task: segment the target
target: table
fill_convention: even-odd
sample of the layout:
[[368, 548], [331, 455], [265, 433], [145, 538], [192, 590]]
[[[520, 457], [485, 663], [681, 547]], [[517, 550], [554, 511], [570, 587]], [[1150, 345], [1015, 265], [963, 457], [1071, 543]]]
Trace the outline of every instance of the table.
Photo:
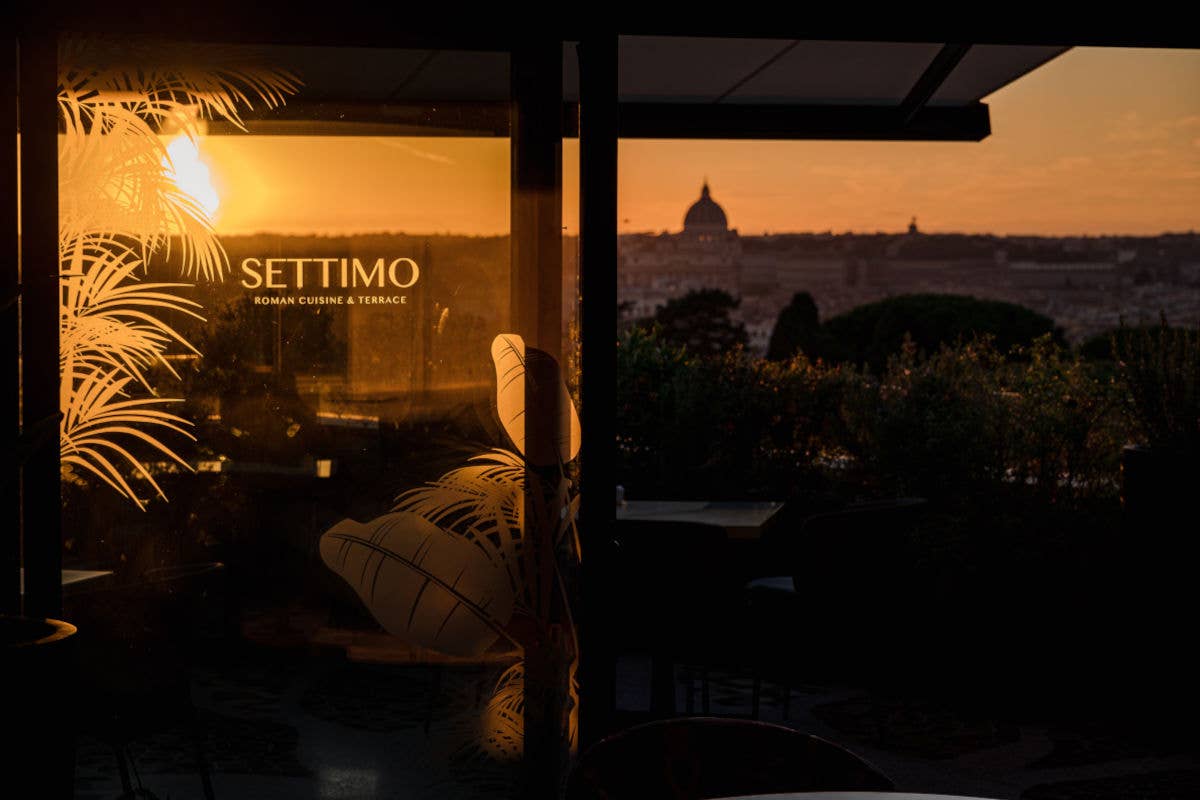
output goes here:
[[821, 791], [819, 791], [819, 792], [779, 793], [724, 797], [718, 800], [989, 800], [985, 798], [952, 795], [897, 792]]
[[[61, 585], [65, 587], [84, 582], [98, 579], [114, 574], [112, 570], [85, 570], [63, 569], [61, 572]], [[24, 579], [25, 577], [24, 568], [20, 569], [20, 594], [24, 595], [25, 590]]]
[[688, 522], [707, 524], [724, 528], [730, 539], [759, 539], [764, 525], [783, 507], [781, 502], [725, 501], [687, 501], [631, 500], [617, 507], [616, 518], [622, 520]]

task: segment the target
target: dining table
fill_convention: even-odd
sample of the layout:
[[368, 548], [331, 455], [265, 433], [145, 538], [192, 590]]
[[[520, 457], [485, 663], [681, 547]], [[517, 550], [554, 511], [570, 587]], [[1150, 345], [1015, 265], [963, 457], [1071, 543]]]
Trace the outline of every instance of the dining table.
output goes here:
[[[102, 579], [114, 574], [112, 570], [95, 570], [61, 569], [61, 584], [64, 589], [84, 583]], [[25, 594], [25, 573], [24, 568], [20, 568], [20, 574], [19, 583], [21, 596]]]
[[783, 502], [769, 501], [644, 500], [626, 500], [616, 506], [616, 520], [626, 520], [700, 523], [723, 528], [730, 539], [747, 540], [758, 540], [771, 519], [783, 506]]

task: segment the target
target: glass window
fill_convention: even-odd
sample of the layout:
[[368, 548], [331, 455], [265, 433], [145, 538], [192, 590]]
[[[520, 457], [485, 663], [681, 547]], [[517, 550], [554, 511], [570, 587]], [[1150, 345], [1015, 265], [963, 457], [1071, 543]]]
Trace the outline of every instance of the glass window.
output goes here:
[[[326, 797], [467, 796], [509, 792], [522, 772], [526, 662], [560, 694], [562, 741], [573, 735], [574, 635], [551, 575], [574, 564], [574, 469], [579, 439], [575, 348], [563, 348], [566, 369], [522, 339], [512, 297], [513, 269], [508, 53], [489, 52], [191, 45], [70, 40], [63, 43], [59, 63], [62, 434], [65, 616], [79, 625], [86, 698], [76, 775], [77, 791], [111, 797], [139, 781], [160, 796], [190, 794], [210, 779], [237, 797], [265, 791]], [[576, 236], [563, 237], [563, 336], [577, 345]], [[554, 658], [528, 648], [550, 628], [558, 632]], [[548, 415], [562, 435], [557, 448], [538, 420]]]

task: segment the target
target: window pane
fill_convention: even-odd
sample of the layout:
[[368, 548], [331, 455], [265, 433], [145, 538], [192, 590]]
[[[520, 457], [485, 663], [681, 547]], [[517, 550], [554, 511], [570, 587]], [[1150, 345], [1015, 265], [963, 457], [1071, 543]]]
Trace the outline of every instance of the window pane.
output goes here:
[[[522, 543], [527, 529], [525, 441], [513, 420], [525, 411], [520, 368], [537, 360], [511, 332], [508, 55], [476, 52], [71, 43], [60, 54], [63, 433], [66, 615], [80, 626], [88, 697], [77, 773], [79, 791], [114, 797], [122, 788], [112, 743], [159, 796], [193, 794], [200, 771], [218, 775], [220, 794], [313, 793], [319, 796], [472, 796], [509, 791], [516, 783], [522, 751], [523, 643], [518, 622], [532, 616]], [[188, 755], [197, 740], [207, 767]], [[575, 308], [574, 281], [562, 299]]]

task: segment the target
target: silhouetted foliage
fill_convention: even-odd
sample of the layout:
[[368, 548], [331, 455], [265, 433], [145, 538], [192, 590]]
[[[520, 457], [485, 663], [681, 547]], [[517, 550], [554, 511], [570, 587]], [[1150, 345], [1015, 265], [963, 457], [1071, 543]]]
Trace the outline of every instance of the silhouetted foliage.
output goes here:
[[1169, 328], [1164, 318], [1158, 330], [1144, 329], [1116, 334], [1113, 346], [1118, 358], [1118, 372], [1128, 408], [1150, 444], [1192, 454], [1200, 453], [1200, 328], [1192, 330]]
[[986, 335], [991, 337], [996, 348], [1005, 352], [1016, 346], [1029, 346], [1036, 338], [1050, 334], [1057, 343], [1063, 343], [1062, 334], [1051, 319], [1019, 305], [955, 295], [918, 294], [893, 297], [859, 307], [826, 321], [822, 328], [824, 350], [816, 354], [827, 360], [845, 360], [868, 365], [876, 373], [883, 369], [889, 357], [899, 352], [907, 334], [919, 351], [933, 353], [941, 346]]
[[[1158, 337], [1165, 328], [1160, 324], [1150, 325], [1122, 326], [1099, 333], [1084, 340], [1078, 347], [1079, 355], [1086, 359], [1100, 361], [1115, 361], [1117, 357], [1114, 346], [1119, 350], [1127, 350], [1144, 336]], [[1185, 330], [1177, 327], [1166, 327], [1167, 331], [1176, 332]]]
[[832, 428], [840, 425], [839, 404], [853, 373], [845, 368], [818, 368], [801, 357], [780, 363], [754, 359], [739, 349], [715, 358], [700, 358], [666, 341], [655, 331], [634, 329], [619, 339], [617, 353], [618, 479], [624, 483], [630, 498], [689, 496], [700, 498], [777, 497], [803, 473], [814, 470], [825, 449], [842, 438]]
[[1116, 491], [1119, 452], [1129, 435], [1129, 424], [1111, 384], [1095, 376], [1083, 362], [1044, 336], [1031, 346], [1004, 354], [986, 339], [955, 347], [944, 347], [928, 357], [921, 357], [910, 341], [889, 361], [881, 378], [864, 380], [844, 407], [850, 433], [847, 445], [870, 479], [891, 490], [948, 500], [1023, 495], [1060, 503], [1080, 496], [1113, 497]]
[[686, 349], [690, 353], [705, 356], [713, 356], [723, 354], [747, 343], [748, 337], [743, 323], [732, 321], [731, 314], [740, 304], [740, 300], [719, 289], [692, 290], [682, 297], [669, 300], [665, 305], [658, 308], [652, 321], [660, 328], [662, 340], [669, 344]]
[[821, 333], [818, 309], [811, 295], [807, 292], [795, 293], [790, 303], [781, 310], [768, 343], [767, 358], [771, 360], [782, 360], [790, 358], [800, 352], [810, 357], [819, 351]]
[[294, 461], [312, 453], [318, 441], [324, 438], [313, 409], [298, 395], [295, 376], [316, 370], [333, 353], [335, 358], [344, 348], [332, 331], [329, 314], [300, 313], [289, 320], [283, 312], [296, 309], [279, 309], [284, 339], [284, 369], [278, 372], [271, 368], [276, 333], [273, 309], [256, 308], [250, 296], [230, 302], [217, 309], [195, 341], [203, 356], [180, 369], [186, 401], [183, 412], [204, 429], [204, 448], [214, 455], [222, 455], [237, 459]]
[[618, 474], [630, 497], [786, 497], [815, 473], [830, 474], [875, 495], [910, 493], [955, 503], [993, 498], [996, 507], [1018, 496], [1061, 504], [1087, 498], [1111, 500], [1117, 496], [1119, 451], [1134, 432], [1113, 383], [1045, 335], [1031, 346], [1004, 353], [986, 339], [921, 355], [911, 341], [892, 357], [878, 378], [849, 366], [814, 363], [802, 357], [776, 362], [754, 359], [739, 351], [716, 359], [697, 358], [646, 331], [632, 331], [618, 342]]

